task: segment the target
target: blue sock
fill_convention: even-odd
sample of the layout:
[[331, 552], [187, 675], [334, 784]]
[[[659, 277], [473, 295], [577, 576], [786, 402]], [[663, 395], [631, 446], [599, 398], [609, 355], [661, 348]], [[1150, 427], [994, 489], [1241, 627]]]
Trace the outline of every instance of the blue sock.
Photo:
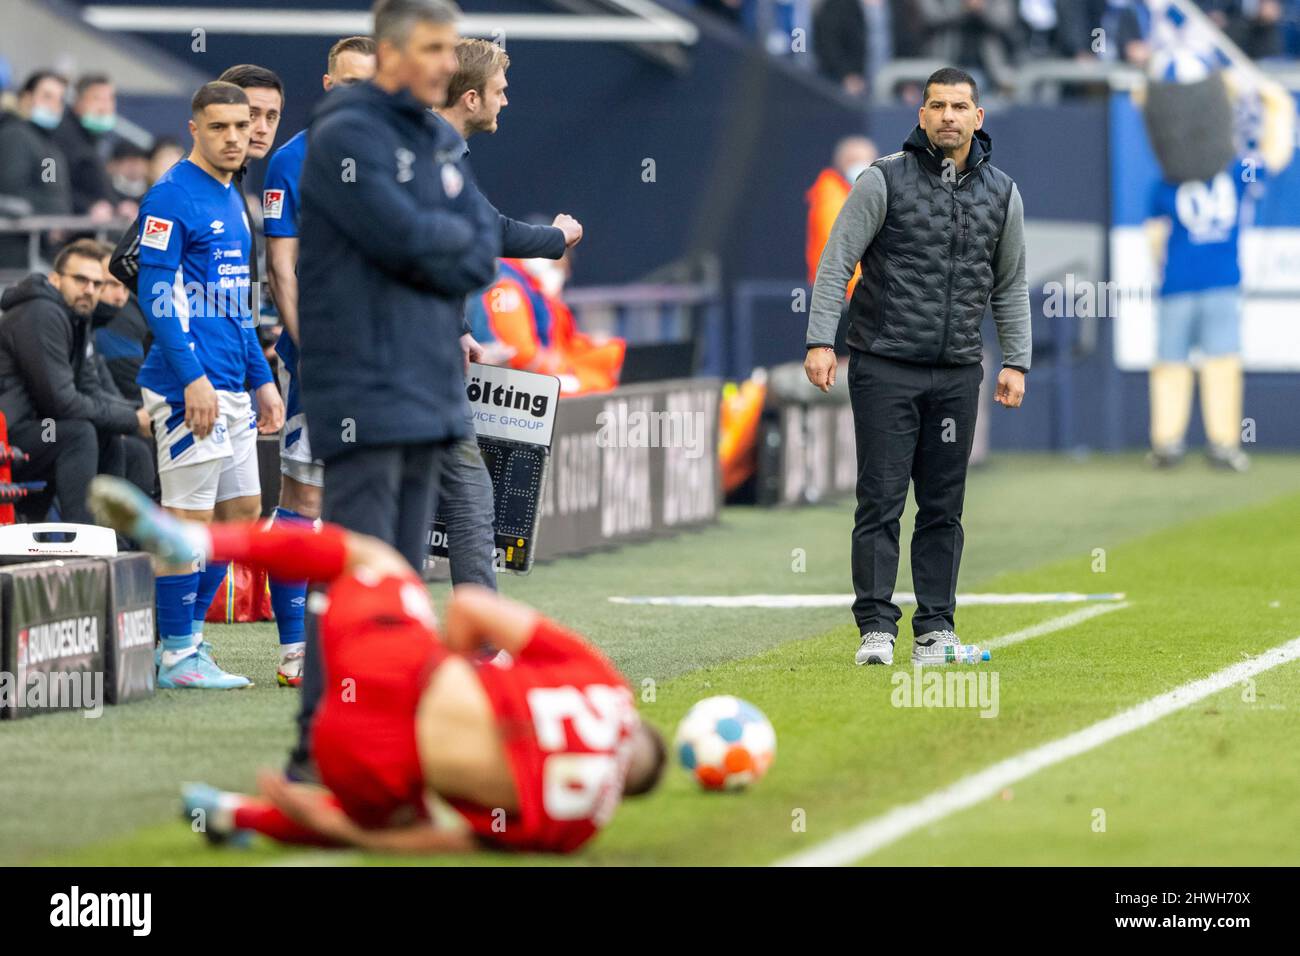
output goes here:
[[[277, 625], [280, 645], [299, 643], [303, 641], [307, 584], [306, 580], [287, 581], [272, 576], [269, 581], [270, 601]], [[276, 507], [272, 521], [310, 526], [313, 522], [293, 510], [282, 507]]]
[[199, 576], [195, 571], [183, 574], [158, 576], [156, 582], [157, 617], [159, 630], [165, 651], [176, 652], [188, 650], [192, 645], [193, 605], [196, 599]]
[[192, 612], [192, 625], [193, 643], [197, 645], [202, 639], [203, 628], [207, 613], [218, 589], [224, 583], [230, 562], [209, 562], [203, 571], [198, 572], [197, 595]]

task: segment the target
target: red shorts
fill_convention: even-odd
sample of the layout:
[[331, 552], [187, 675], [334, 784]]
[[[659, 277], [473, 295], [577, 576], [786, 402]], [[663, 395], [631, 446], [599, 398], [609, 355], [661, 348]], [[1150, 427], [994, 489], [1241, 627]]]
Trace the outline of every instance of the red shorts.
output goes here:
[[416, 588], [427, 606], [423, 583], [412, 577], [388, 577], [367, 583], [351, 575], [337, 579], [328, 592], [329, 606], [319, 622], [324, 669], [324, 687], [312, 730], [313, 753], [323, 782], [337, 797], [347, 815], [361, 825], [372, 828], [388, 826], [399, 809], [424, 815], [423, 778], [416, 742], [415, 719], [420, 696], [434, 670], [449, 653], [436, 640], [431, 617], [422, 620], [409, 592], [403, 600], [402, 588]]

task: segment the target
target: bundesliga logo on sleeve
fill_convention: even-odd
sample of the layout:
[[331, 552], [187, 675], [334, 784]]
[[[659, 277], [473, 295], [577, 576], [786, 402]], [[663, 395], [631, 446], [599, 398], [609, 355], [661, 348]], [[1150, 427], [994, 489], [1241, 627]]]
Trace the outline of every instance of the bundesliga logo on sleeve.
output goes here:
[[263, 191], [263, 213], [264, 219], [281, 219], [284, 194], [284, 189], [268, 189]]
[[147, 216], [143, 225], [140, 245], [160, 250], [167, 250], [173, 228], [173, 221], [153, 216]]

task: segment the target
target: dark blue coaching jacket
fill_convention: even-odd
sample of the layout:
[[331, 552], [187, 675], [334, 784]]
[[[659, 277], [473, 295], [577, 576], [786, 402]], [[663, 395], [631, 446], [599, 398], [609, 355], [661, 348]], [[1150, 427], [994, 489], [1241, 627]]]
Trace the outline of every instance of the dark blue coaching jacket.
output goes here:
[[492, 281], [501, 238], [500, 217], [473, 186], [460, 139], [408, 93], [389, 94], [368, 82], [330, 92], [312, 118], [302, 173], [299, 278], [302, 396], [315, 453], [326, 462], [357, 447], [436, 442], [470, 435], [459, 342], [462, 297]]

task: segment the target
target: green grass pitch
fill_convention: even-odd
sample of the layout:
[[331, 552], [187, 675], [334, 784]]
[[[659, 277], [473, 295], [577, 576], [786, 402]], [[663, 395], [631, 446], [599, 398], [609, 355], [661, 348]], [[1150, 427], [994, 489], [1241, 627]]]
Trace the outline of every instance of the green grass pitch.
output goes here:
[[[413, 860], [256, 845], [248, 851], [212, 850], [178, 818], [177, 785], [190, 779], [247, 790], [258, 767], [280, 764], [290, 741], [295, 692], [276, 687], [274, 625], [216, 626], [210, 632], [224, 666], [258, 681], [254, 689], [235, 693], [161, 692], [152, 701], [107, 710], [97, 721], [66, 713], [0, 725], [0, 864], [193, 865], [483, 863], [494, 864], [767, 864], [799, 851], [1008, 757], [1052, 740], [1300, 636], [1300, 457], [1260, 454], [1248, 475], [1214, 473], [1194, 459], [1172, 473], [1152, 473], [1136, 455], [1083, 459], [1005, 454], [971, 476], [965, 507], [966, 544], [960, 591], [1126, 592], [1127, 607], [992, 652], [1001, 695], [997, 717], [981, 718], [975, 708], [897, 708], [890, 702], [894, 671], [906, 670], [910, 636], [905, 612], [896, 668], [854, 667], [855, 632], [846, 609], [732, 609], [619, 605], [609, 596], [848, 592], [849, 502], [789, 512], [728, 508], [717, 527], [538, 568], [528, 578], [503, 577], [502, 589], [588, 635], [612, 655], [642, 697], [642, 713], [668, 733], [695, 699], [733, 693], [762, 707], [777, 728], [778, 754], [769, 776], [746, 794], [705, 794], [675, 768], [658, 794], [624, 805], [606, 832], [569, 860], [506, 857]], [[1300, 706], [1300, 662], [1291, 662], [1013, 784], [996, 797], [927, 824], [858, 861], [865, 865], [1064, 864], [1300, 864], [1300, 747], [1295, 732]], [[1078, 604], [959, 607], [957, 629], [966, 642], [981, 643], [1080, 608]], [[911, 590], [906, 547], [913, 512], [905, 514], [899, 590]]]

